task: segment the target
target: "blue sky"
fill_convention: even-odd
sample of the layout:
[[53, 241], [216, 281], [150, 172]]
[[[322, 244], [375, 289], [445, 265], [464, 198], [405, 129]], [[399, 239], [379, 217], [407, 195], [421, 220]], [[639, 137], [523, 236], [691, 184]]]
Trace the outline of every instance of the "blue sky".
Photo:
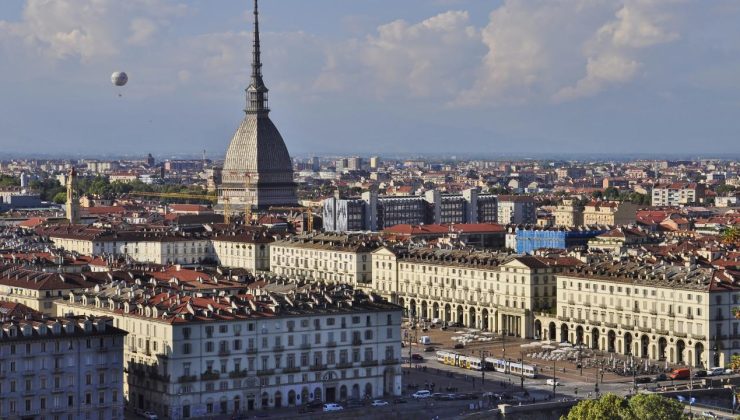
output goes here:
[[[740, 2], [729, 0], [698, 2], [687, 0], [261, 0], [265, 80], [271, 91], [272, 116], [293, 155], [338, 153], [367, 154], [421, 153], [475, 155], [566, 153], [737, 155], [740, 147]], [[210, 157], [222, 156], [243, 114], [244, 88], [248, 82], [251, 20], [251, 0], [1, 0], [0, 17], [0, 149], [6, 152], [79, 155], [120, 154], [198, 154], [205, 149]], [[110, 86], [109, 75], [119, 69], [130, 75], [130, 84], [121, 90]]]

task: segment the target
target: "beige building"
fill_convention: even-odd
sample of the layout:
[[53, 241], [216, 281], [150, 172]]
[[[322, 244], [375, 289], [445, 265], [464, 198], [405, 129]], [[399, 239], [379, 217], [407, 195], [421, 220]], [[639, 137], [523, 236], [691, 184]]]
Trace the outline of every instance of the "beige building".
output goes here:
[[576, 262], [571, 259], [556, 260], [538, 257], [463, 251], [446, 251], [435, 249], [392, 249], [384, 247], [373, 253], [373, 289], [379, 294], [404, 307], [409, 317], [434, 319], [479, 329], [522, 337], [535, 337], [533, 312], [554, 310], [556, 296], [555, 275], [568, 265]]
[[339, 234], [324, 233], [295, 236], [289, 239], [277, 241], [270, 244], [270, 271], [278, 275], [303, 278], [330, 283], [342, 283], [357, 287], [371, 288], [372, 282], [372, 253], [381, 246], [376, 239], [365, 235]]
[[273, 238], [262, 233], [248, 233], [244, 234], [223, 234], [212, 237], [212, 245], [216, 258], [221, 266], [228, 267], [245, 269], [251, 272], [264, 271], [269, 271], [270, 267], [270, 245], [273, 241]]
[[689, 364], [699, 367], [729, 366], [732, 355], [740, 351], [740, 320], [736, 319], [733, 311], [740, 301], [740, 284], [728, 272], [692, 266], [647, 265], [638, 259], [620, 262], [604, 261], [582, 266], [557, 275], [557, 316], [541, 314], [536, 316], [535, 329], [543, 338], [584, 344], [590, 348], [653, 360], [667, 361], [673, 364]]
[[583, 226], [584, 220], [583, 209], [575, 205], [572, 200], [564, 200], [563, 204], [559, 205], [553, 210], [552, 214], [554, 217], [554, 225], [560, 227], [574, 227]]
[[638, 206], [634, 204], [626, 202], [621, 202], [603, 201], [601, 202], [592, 202], [586, 205], [583, 211], [583, 224], [587, 226], [594, 225], [598, 225], [617, 226], [635, 224]]

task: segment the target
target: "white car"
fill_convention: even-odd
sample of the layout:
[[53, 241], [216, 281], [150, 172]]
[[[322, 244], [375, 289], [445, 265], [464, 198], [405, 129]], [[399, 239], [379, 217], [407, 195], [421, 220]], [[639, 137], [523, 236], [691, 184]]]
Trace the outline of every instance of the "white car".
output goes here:
[[546, 380], [546, 385], [553, 386], [561, 386], [561, 384], [557, 381], [554, 379], [551, 378]]
[[149, 411], [147, 411], [142, 414], [142, 417], [148, 420], [158, 420], [158, 418], [157, 414], [154, 413]]
[[328, 403], [323, 405], [323, 412], [341, 411], [345, 408], [340, 405], [335, 403]]
[[382, 406], [386, 406], [390, 404], [386, 401], [382, 400], [375, 400], [372, 402], [372, 406], [377, 407]]
[[422, 399], [431, 398], [432, 396], [431, 392], [428, 390], [420, 390], [415, 392], [412, 396], [413, 398], [418, 399]]

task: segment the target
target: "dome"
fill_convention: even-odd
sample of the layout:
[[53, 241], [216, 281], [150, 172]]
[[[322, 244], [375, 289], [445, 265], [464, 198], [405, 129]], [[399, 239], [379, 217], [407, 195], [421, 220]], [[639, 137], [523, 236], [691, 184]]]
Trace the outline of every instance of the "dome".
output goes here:
[[279, 131], [267, 115], [247, 114], [241, 123], [233, 137], [227, 151], [223, 169], [223, 182], [244, 184], [244, 179], [247, 174], [251, 177], [257, 176], [261, 181], [292, 182], [292, 162], [287, 148]]

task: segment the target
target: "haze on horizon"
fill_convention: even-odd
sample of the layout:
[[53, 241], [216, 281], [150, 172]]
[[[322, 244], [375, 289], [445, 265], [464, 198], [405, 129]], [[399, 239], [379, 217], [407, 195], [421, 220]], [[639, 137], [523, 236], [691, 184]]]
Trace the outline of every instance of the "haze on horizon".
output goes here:
[[[414, 154], [535, 153], [694, 154], [736, 155], [740, 150], [740, 5], [737, 1], [692, 2], [684, 0], [503, 0], [354, 0], [260, 0], [264, 70], [273, 118], [292, 154]], [[0, 9], [0, 153], [129, 154], [207, 153], [212, 156], [222, 156], [242, 116], [251, 49], [251, 0], [218, 0], [3, 0]], [[125, 70], [131, 81], [123, 90], [110, 86], [110, 73]]]

